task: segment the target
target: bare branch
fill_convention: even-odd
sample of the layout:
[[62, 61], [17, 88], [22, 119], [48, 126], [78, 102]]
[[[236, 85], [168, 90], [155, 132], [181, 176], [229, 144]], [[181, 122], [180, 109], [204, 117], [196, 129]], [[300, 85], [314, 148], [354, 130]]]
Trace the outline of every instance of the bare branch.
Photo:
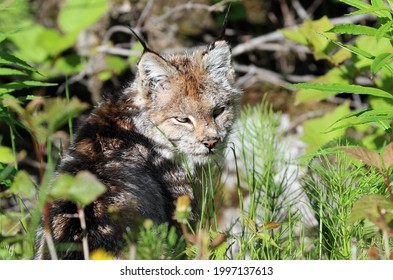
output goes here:
[[227, 2], [223, 1], [218, 3], [214, 5], [209, 5], [197, 3], [193, 3], [189, 2], [185, 4], [176, 6], [172, 8], [167, 11], [162, 15], [150, 20], [144, 28], [144, 29], [148, 29], [166, 20], [171, 17], [175, 14], [185, 11], [194, 9], [199, 10], [205, 10], [209, 12], [218, 11], [223, 11], [225, 3]]

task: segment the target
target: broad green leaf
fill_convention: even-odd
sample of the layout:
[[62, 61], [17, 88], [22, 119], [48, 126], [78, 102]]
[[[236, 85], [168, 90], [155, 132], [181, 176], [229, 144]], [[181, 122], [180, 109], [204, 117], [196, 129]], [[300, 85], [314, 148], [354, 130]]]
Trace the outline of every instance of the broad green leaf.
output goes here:
[[[51, 68], [51, 72], [55, 72], [52, 75], [72, 75], [78, 73], [82, 71], [84, 66], [79, 55], [71, 54], [63, 56], [56, 60], [55, 65]], [[46, 76], [47, 76], [51, 75], [51, 73], [43, 72]]]
[[291, 88], [310, 89], [318, 90], [324, 92], [328, 92], [337, 94], [340, 93], [351, 93], [363, 95], [377, 96], [386, 98], [393, 99], [393, 95], [383, 90], [377, 88], [361, 86], [356, 85], [340, 84], [327, 84], [305, 83], [300, 83], [298, 84], [294, 84], [287, 86]]
[[16, 161], [14, 154], [12, 152], [11, 148], [4, 146], [0, 146], [0, 163], [7, 163], [5, 164], [11, 163]]
[[339, 149], [343, 151], [350, 157], [356, 159], [369, 166], [377, 168], [378, 170], [382, 170], [382, 160], [380, 154], [376, 151], [369, 150], [361, 147], [343, 147]]
[[78, 0], [67, 0], [62, 7], [58, 16], [58, 20], [57, 21], [59, 26], [64, 33], [78, 32], [88, 27], [99, 20], [107, 11], [109, 6], [108, 4], [108, 0], [86, 0], [82, 1]]
[[53, 183], [52, 187], [50, 191], [50, 196], [54, 199], [64, 199], [69, 200], [77, 204], [81, 207], [84, 207], [96, 200], [98, 197], [106, 191], [106, 187], [100, 182], [98, 180], [94, 175], [87, 171], [80, 171], [75, 177], [69, 174], [62, 174], [57, 177]]
[[308, 42], [307, 37], [297, 30], [287, 29], [283, 29], [279, 31], [286, 37], [286, 38], [302, 45], [303, 45], [307, 46]]
[[386, 224], [385, 225], [381, 224], [381, 216], [383, 215], [385, 223], [389, 223], [393, 218], [393, 202], [381, 195], [375, 194], [372, 194], [361, 197], [354, 203], [349, 222], [353, 223], [364, 219], [368, 219], [373, 222], [377, 224], [381, 229], [385, 230], [389, 230], [389, 228], [385, 228]]
[[331, 112], [326, 114], [322, 117], [309, 120], [304, 123], [303, 127], [304, 133], [301, 140], [308, 144], [307, 152], [312, 152], [317, 150], [325, 144], [337, 138], [344, 136], [346, 131], [345, 129], [341, 129], [337, 130], [327, 133], [326, 132], [331, 125], [333, 121], [342, 117], [350, 113], [349, 102], [346, 102], [339, 106]]
[[68, 33], [64, 35], [60, 34], [59, 32], [54, 29], [50, 29], [48, 28], [39, 34], [39, 42], [42, 47], [46, 52], [52, 56], [55, 56], [66, 50], [70, 48], [75, 44], [78, 34], [77, 32]]
[[373, 75], [375, 75], [381, 68], [385, 66], [385, 67], [389, 65], [387, 65], [393, 58], [393, 53], [385, 53], [378, 55], [374, 60], [371, 66], [371, 70]]
[[385, 147], [385, 148], [382, 156], [385, 168], [389, 171], [390, 169], [393, 164], [393, 142], [392, 142]]
[[82, 207], [86, 206], [94, 201], [101, 195], [106, 191], [106, 187], [92, 174], [86, 171], [80, 171], [76, 176], [72, 185], [69, 190], [69, 193], [72, 198], [72, 200]]
[[15, 44], [17, 48], [14, 53], [14, 55], [20, 57], [20, 58], [30, 62], [40, 64], [44, 62], [48, 58], [49, 54], [45, 48], [43, 48], [39, 39], [42, 33], [46, 31], [45, 27], [37, 23], [35, 23], [30, 26], [10, 36], [9, 39]]
[[105, 58], [106, 61], [106, 65], [105, 70], [99, 73], [98, 77], [103, 81], [110, 79], [114, 74], [119, 75], [122, 71], [126, 69], [127, 65], [126, 61], [118, 56], [113, 56], [109, 55]]
[[323, 59], [327, 59], [330, 57], [329, 54], [333, 49], [333, 45], [331, 44], [331, 40], [337, 40], [336, 35], [331, 33], [323, 33], [329, 30], [334, 26], [326, 16], [325, 16], [320, 19], [312, 21], [310, 20], [305, 20], [303, 26], [299, 27], [299, 31], [306, 37], [313, 50], [314, 56], [316, 60]]
[[35, 186], [30, 176], [25, 170], [20, 170], [15, 176], [14, 181], [11, 187], [7, 192], [8, 193], [16, 194], [21, 195], [29, 199], [33, 199], [36, 193]]
[[51, 189], [49, 194], [52, 199], [71, 199], [71, 197], [69, 194], [69, 189], [72, 185], [74, 178], [72, 175], [68, 174], [59, 174], [61, 175], [57, 176], [55, 180], [53, 181]]
[[334, 65], [338, 66], [346, 60], [352, 57], [352, 53], [346, 49], [342, 48], [334, 54], [331, 58], [330, 60]]

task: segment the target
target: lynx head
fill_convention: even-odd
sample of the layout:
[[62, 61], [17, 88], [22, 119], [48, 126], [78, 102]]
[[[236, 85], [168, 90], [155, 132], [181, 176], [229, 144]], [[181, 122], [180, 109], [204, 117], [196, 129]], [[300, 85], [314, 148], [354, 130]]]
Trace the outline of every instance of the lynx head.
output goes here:
[[236, 114], [238, 101], [241, 92], [234, 85], [235, 76], [231, 64], [231, 55], [229, 46], [225, 41], [221, 40], [215, 42], [207, 47], [200, 47], [181, 54], [161, 56], [156, 53], [148, 51], [143, 54], [138, 65], [138, 75], [133, 87], [136, 92], [133, 103], [138, 106], [143, 113], [136, 124], [140, 131], [155, 142], [157, 148], [165, 157], [172, 158], [178, 153], [183, 154], [194, 163], [205, 163], [212, 156], [224, 149], [228, 135]]

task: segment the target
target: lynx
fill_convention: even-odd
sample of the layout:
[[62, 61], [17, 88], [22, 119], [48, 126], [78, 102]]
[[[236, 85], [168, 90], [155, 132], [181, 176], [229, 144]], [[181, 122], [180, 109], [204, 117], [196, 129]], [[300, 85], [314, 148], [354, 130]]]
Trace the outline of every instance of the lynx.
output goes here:
[[[235, 85], [235, 75], [231, 63], [230, 47], [226, 41], [218, 40], [207, 46], [199, 47], [176, 54], [161, 55], [146, 48], [139, 61], [135, 80], [122, 93], [107, 99], [97, 106], [76, 133], [75, 140], [59, 164], [56, 174], [65, 173], [75, 174], [80, 171], [86, 170], [94, 174], [107, 188], [106, 192], [85, 208], [88, 245], [91, 251], [100, 248], [111, 253], [117, 258], [125, 244], [124, 235], [127, 230], [136, 230], [136, 219], [150, 219], [157, 223], [166, 223], [173, 225], [174, 202], [179, 196], [186, 195], [190, 197], [192, 204], [191, 222], [198, 220], [197, 207], [190, 178], [194, 176], [197, 167], [205, 164], [223, 151], [238, 108], [238, 102], [241, 92]], [[58, 257], [62, 259], [83, 259], [83, 250], [73, 250], [74, 246], [81, 248], [82, 232], [79, 219], [74, 217], [77, 212], [76, 204], [65, 200], [56, 200], [50, 208], [49, 219], [50, 228], [56, 248], [61, 247], [58, 251]], [[41, 225], [37, 233], [35, 259], [50, 259]]]

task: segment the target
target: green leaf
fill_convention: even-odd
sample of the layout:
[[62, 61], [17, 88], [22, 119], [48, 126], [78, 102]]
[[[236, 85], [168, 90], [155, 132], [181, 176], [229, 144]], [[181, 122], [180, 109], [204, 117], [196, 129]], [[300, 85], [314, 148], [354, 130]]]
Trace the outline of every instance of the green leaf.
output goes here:
[[337, 94], [340, 93], [351, 93], [363, 95], [375, 96], [393, 99], [393, 95], [383, 90], [377, 88], [361, 86], [356, 85], [338, 84], [328, 84], [300, 83], [298, 84], [292, 84], [287, 87], [291, 88], [312, 89], [317, 90], [324, 92], [328, 92]]
[[333, 32], [339, 34], [362, 35], [376, 36], [378, 29], [371, 27], [362, 25], [348, 24], [337, 24], [331, 29], [326, 32]]
[[[343, 66], [339, 66], [341, 67], [336, 67], [327, 72], [325, 75], [319, 77], [313, 81], [313, 83], [324, 84], [347, 84], [348, 82], [346, 77], [353, 75], [347, 67]], [[324, 92], [319, 90], [313, 89], [300, 89], [296, 94], [296, 98], [295, 102], [297, 104], [309, 101], [317, 101], [322, 100], [335, 95], [335, 92]]]
[[339, 106], [331, 112], [326, 114], [322, 117], [309, 120], [304, 123], [303, 127], [304, 133], [301, 140], [308, 144], [307, 152], [312, 152], [317, 150], [325, 144], [335, 139], [345, 135], [345, 129], [341, 129], [333, 131], [326, 133], [327, 130], [331, 125], [333, 121], [342, 117], [350, 113], [349, 102], [346, 102]]
[[30, 71], [34, 72], [38, 72], [35, 68], [29, 65], [29, 64], [22, 60], [17, 57], [5, 52], [0, 51], [0, 65], [3, 64], [14, 64]]
[[390, 30], [392, 26], [393, 22], [393, 21], [388, 21], [388, 22], [382, 25], [378, 30], [376, 36], [377, 41], [378, 41], [383, 37], [387, 37], [386, 35]]
[[67, 0], [62, 7], [58, 16], [58, 24], [61, 29], [64, 33], [78, 32], [88, 27], [99, 20], [107, 11], [109, 6], [108, 4], [108, 0], [86, 0], [82, 1], [78, 0]]
[[[390, 121], [393, 117], [393, 108], [369, 109], [356, 111], [349, 114], [337, 120], [327, 132], [330, 132], [339, 129], [346, 128], [363, 124], [374, 123], [378, 126], [387, 131], [391, 128]], [[335, 126], [342, 121], [345, 120], [344, 124], [340, 126]]]
[[44, 62], [48, 57], [49, 53], [43, 48], [39, 39], [42, 33], [46, 31], [45, 27], [37, 23], [33, 23], [32, 25], [10, 36], [9, 39], [15, 44], [17, 48], [14, 52], [14, 56], [15, 55], [19, 57], [32, 63], [40, 64]]
[[393, 53], [383, 53], [375, 57], [375, 58], [371, 66], [371, 70], [373, 75], [375, 75], [382, 67], [386, 67], [389, 62], [393, 59]]
[[35, 197], [36, 189], [35, 191], [35, 186], [30, 176], [25, 170], [20, 170], [16, 175], [14, 179], [14, 181], [11, 187], [7, 192], [8, 193], [16, 194], [21, 195], [29, 199], [33, 199]]
[[0, 95], [6, 93], [12, 92], [16, 90], [27, 88], [35, 87], [48, 86], [55, 86], [58, 84], [52, 83], [48, 83], [37, 81], [20, 81], [16, 82], [11, 82], [6, 84], [0, 85]]
[[6, 164], [10, 163], [15, 162], [16, 159], [13, 153], [12, 152], [11, 148], [3, 146], [0, 146], [0, 163], [6, 163]]
[[94, 175], [86, 171], [80, 171], [76, 176], [72, 185], [69, 190], [69, 194], [76, 203], [83, 207], [91, 203], [95, 200], [106, 191], [106, 187], [100, 182], [98, 180]]
[[106, 191], [106, 187], [100, 182], [98, 180], [94, 175], [87, 171], [81, 171], [74, 177], [69, 174], [62, 174], [57, 177], [54, 182], [50, 192], [50, 196], [54, 199], [64, 199], [69, 200], [77, 204], [81, 207], [84, 207], [96, 200], [98, 197]]
[[59, 32], [54, 29], [50, 29], [46, 28], [39, 36], [39, 43], [42, 48], [45, 49], [46, 52], [52, 56], [55, 56], [66, 50], [70, 48], [75, 44], [78, 34], [77, 32], [68, 33], [64, 35], [60, 34]]
[[286, 30], [282, 29], [283, 30], [279, 30], [286, 38], [302, 45], [303, 45], [307, 46], [308, 42], [307, 37], [297, 30], [293, 30], [289, 29]]
[[371, 2], [372, 6], [377, 8], [381, 8], [382, 13], [381, 14], [387, 18], [391, 20], [392, 18], [392, 16], [390, 12], [385, 4], [384, 0], [371, 0]]
[[0, 76], [6, 76], [10, 75], [15, 76], [25, 76], [28, 75], [24, 72], [16, 69], [6, 68], [0, 68]]

